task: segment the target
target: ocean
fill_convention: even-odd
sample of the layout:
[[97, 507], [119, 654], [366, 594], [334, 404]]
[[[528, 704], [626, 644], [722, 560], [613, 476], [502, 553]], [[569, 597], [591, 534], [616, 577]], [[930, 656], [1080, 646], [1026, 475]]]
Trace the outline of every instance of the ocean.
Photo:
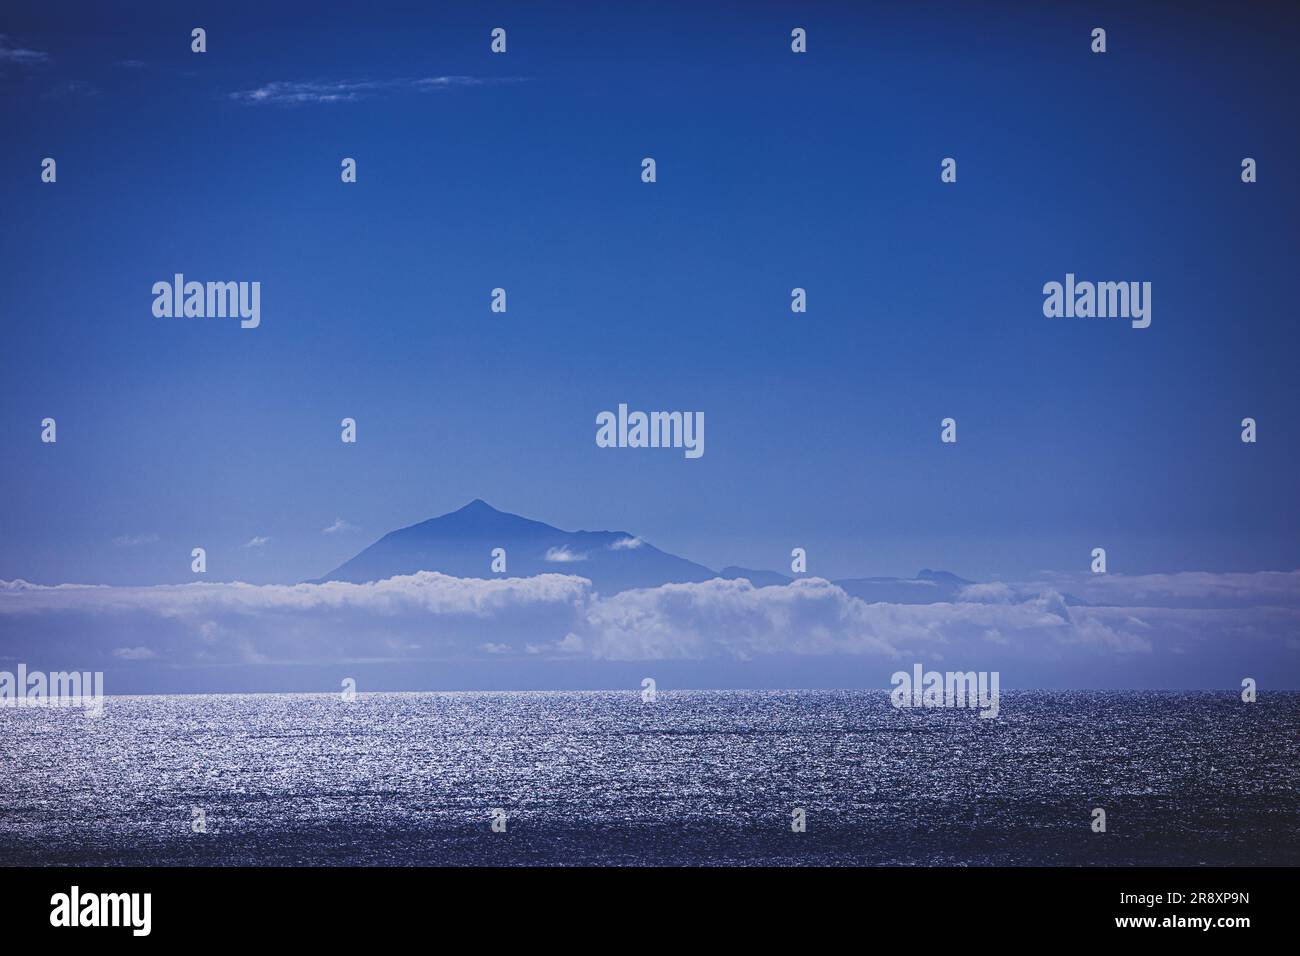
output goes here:
[[[88, 720], [79, 710], [0, 709], [0, 864], [169, 865], [1111, 865], [1300, 864], [1300, 694], [1265, 693], [1252, 705], [1229, 693], [1002, 692], [999, 718], [983, 719], [968, 709], [895, 710], [883, 691], [662, 692], [650, 703], [637, 692], [360, 694], [350, 703], [333, 694], [107, 697], [103, 717]], [[1105, 810], [1106, 832], [1093, 832], [1094, 808]], [[804, 810], [805, 832], [792, 831], [795, 808]]]

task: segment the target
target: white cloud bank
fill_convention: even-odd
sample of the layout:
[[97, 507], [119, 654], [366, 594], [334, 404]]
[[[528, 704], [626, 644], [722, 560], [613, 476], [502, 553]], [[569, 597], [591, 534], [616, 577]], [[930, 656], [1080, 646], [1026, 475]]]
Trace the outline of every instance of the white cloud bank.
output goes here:
[[[1049, 584], [968, 586], [955, 601], [924, 604], [866, 603], [821, 578], [802, 578], [787, 586], [755, 588], [748, 581], [723, 579], [598, 595], [585, 577], [550, 573], [528, 578], [465, 579], [424, 571], [377, 582], [280, 585], [205, 583], [136, 587], [0, 582], [0, 657], [19, 659], [35, 650], [66, 653], [82, 663], [91, 654], [114, 655], [117, 660], [183, 666], [223, 663], [329, 663], [335, 661], [471, 660], [515, 657], [625, 661], [730, 659], [744, 661], [785, 656], [867, 655], [886, 661], [959, 660], [974, 666], [990, 658], [1032, 661], [1106, 657], [1138, 660], [1160, 654], [1213, 653], [1252, 644], [1300, 652], [1300, 573], [1162, 575], [1073, 582], [1088, 604], [1080, 605]], [[1199, 605], [1219, 599], [1223, 606], [1182, 606], [1192, 599]]]

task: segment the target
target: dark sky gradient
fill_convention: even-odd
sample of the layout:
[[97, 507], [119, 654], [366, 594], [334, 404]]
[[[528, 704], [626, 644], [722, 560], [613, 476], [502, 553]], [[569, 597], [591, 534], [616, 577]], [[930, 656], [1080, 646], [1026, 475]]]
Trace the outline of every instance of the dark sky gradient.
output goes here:
[[[790, 5], [368, 4], [321, 13], [315, 4], [134, 4], [129, 14], [99, 4], [8, 2], [0, 26], [9, 46], [48, 53], [41, 63], [0, 60], [0, 311], [5, 327], [0, 363], [0, 579], [143, 584], [191, 580], [189, 549], [207, 547], [210, 579], [290, 582], [323, 574], [387, 531], [457, 508], [473, 498], [565, 528], [626, 530], [696, 562], [787, 569], [791, 546], [808, 548], [810, 573], [839, 577], [946, 568], [976, 580], [1086, 570], [1091, 548], [1105, 545], [1113, 572], [1300, 568], [1295, 286], [1300, 144], [1294, 115], [1299, 29], [1281, 5], [1004, 4]], [[595, 414], [618, 406], [706, 412], [706, 455], [596, 448]], [[152, 317], [150, 286], [178, 271], [195, 280], [260, 280], [263, 324]], [[1070, 270], [1083, 279], [1152, 281], [1153, 322], [1043, 318], [1041, 286]], [[272, 82], [364, 80], [391, 84], [360, 101], [288, 106], [231, 99]], [[420, 93], [396, 81], [451, 74], [496, 82]], [[789, 52], [791, 27], [809, 29], [809, 54]], [[492, 287], [508, 288], [509, 314], [488, 312]], [[1091, 27], [1108, 28], [1109, 53], [1089, 53]], [[190, 27], [207, 28], [209, 53], [189, 53]], [[942, 417], [959, 420], [958, 445], [938, 442]], [[809, 313], [790, 314], [791, 287], [808, 288]], [[493, 26], [509, 30], [509, 53], [488, 53]], [[359, 183], [339, 183], [341, 157], [358, 159]], [[359, 420], [358, 445], [338, 441], [343, 416]], [[1240, 419], [1259, 420], [1259, 444], [1240, 443]], [[39, 443], [40, 420], [58, 419], [58, 445]], [[1241, 157], [1258, 159], [1259, 183], [1240, 183]], [[38, 181], [42, 157], [58, 159], [58, 184]], [[958, 159], [958, 183], [939, 183], [942, 157]], [[658, 183], [639, 182], [641, 157], [657, 158]], [[357, 531], [323, 535], [337, 517]]]

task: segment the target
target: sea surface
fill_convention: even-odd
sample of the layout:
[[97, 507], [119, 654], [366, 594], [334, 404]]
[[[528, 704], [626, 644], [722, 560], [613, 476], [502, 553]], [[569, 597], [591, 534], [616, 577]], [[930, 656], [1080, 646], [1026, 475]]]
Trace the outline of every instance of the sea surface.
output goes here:
[[[639, 692], [360, 694], [349, 704], [336, 694], [110, 697], [98, 720], [74, 710], [0, 709], [0, 864], [779, 865], [963, 865], [1300, 864], [1300, 694], [1265, 694], [1252, 705], [1229, 693], [1003, 693], [997, 720], [966, 710], [895, 710], [884, 691], [664, 692], [644, 703]], [[793, 809], [805, 810], [807, 832], [791, 832]], [[1106, 833], [1092, 832], [1093, 809], [1105, 809]], [[505, 833], [492, 829], [492, 811], [505, 811]], [[207, 833], [194, 832], [195, 808], [202, 810]]]

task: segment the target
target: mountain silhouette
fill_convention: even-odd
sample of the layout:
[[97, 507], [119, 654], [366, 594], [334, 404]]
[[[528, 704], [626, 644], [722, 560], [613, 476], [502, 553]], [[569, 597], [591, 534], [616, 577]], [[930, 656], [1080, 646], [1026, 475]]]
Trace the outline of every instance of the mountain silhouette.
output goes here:
[[[667, 584], [745, 578], [756, 587], [788, 585], [794, 578], [778, 572], [730, 566], [720, 572], [661, 550], [630, 533], [618, 531], [567, 531], [492, 507], [480, 498], [460, 509], [390, 533], [312, 584], [333, 581], [365, 583], [423, 571], [435, 571], [461, 578], [526, 577], [546, 573], [572, 574], [590, 579], [595, 589], [603, 594]], [[833, 581], [852, 596], [871, 602], [922, 604], [953, 600], [968, 581], [948, 572], [925, 569], [914, 579], [879, 577]], [[506, 567], [504, 575], [492, 572], [493, 550], [505, 549]]]
[[[634, 588], [659, 586], [666, 583], [706, 581], [717, 576], [711, 569], [662, 551], [629, 533], [612, 531], [568, 531], [496, 509], [479, 498], [458, 510], [390, 533], [314, 583], [335, 580], [362, 583], [428, 570], [464, 578], [525, 577], [546, 573], [574, 574], [591, 580], [596, 590], [606, 594]], [[492, 551], [498, 547], [506, 551], [506, 574], [492, 573]]]

